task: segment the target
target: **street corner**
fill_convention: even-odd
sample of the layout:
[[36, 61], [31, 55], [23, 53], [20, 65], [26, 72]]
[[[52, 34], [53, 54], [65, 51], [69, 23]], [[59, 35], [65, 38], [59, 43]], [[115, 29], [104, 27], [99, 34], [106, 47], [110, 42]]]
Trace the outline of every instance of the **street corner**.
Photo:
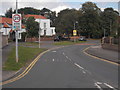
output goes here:
[[83, 52], [85, 54], [88, 56], [92, 57], [93, 58], [101, 60], [115, 65], [119, 65], [118, 57], [117, 52], [108, 50], [102, 48], [100, 44], [99, 46], [91, 46], [84, 49]]

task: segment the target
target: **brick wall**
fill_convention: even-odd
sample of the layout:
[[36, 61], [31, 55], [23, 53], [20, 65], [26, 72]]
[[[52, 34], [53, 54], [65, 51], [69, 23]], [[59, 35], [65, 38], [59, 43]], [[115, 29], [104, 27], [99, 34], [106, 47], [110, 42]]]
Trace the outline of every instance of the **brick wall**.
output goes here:
[[0, 31], [0, 50], [2, 47], [2, 33]]
[[2, 35], [2, 47], [6, 46], [7, 44], [8, 46], [8, 35]]
[[102, 38], [102, 44], [101, 44], [103, 49], [113, 50], [116, 51], [120, 51], [120, 46], [119, 48], [120, 42], [120, 38], [118, 39], [119, 38], [107, 37], [106, 38]]
[[[32, 42], [39, 41], [39, 38], [34, 38], [36, 37], [32, 38], [26, 38], [26, 40], [24, 41], [28, 42]], [[51, 41], [55, 38], [52, 37], [41, 37], [41, 41]]]
[[8, 46], [8, 36], [6, 35], [2, 35], [2, 33], [0, 33], [0, 48], [2, 48], [6, 46], [7, 44]]

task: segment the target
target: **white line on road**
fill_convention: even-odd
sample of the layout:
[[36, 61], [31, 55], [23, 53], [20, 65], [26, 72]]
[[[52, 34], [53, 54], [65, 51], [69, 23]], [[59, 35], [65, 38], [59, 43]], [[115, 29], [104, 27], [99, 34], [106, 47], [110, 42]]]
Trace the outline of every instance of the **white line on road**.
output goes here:
[[56, 51], [51, 51], [54, 52], [58, 52]]
[[85, 74], [87, 72], [83, 71], [81, 71]]
[[117, 90], [115, 88], [110, 85], [106, 83], [104, 83], [106, 86], [114, 90]]
[[64, 51], [63, 54], [64, 55], [65, 55]]
[[76, 63], [74, 63], [76, 66], [82, 69], [85, 69]]
[[101, 89], [99, 90], [104, 90], [96, 83], [95, 82], [95, 86], [97, 86], [97, 88]]
[[71, 61], [72, 61], [70, 58], [68, 59]]
[[54, 62], [56, 60], [53, 59], [52, 61]]
[[101, 82], [97, 82], [97, 84], [103, 84]]
[[69, 59], [67, 55], [66, 57], [68, 59]]

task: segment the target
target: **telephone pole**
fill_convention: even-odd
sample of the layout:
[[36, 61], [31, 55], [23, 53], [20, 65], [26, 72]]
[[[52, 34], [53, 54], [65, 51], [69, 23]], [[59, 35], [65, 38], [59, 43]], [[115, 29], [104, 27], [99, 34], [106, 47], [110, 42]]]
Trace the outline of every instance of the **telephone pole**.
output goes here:
[[[18, 31], [16, 27], [16, 61], [18, 64]], [[18, 4], [17, 0], [16, 1], [16, 14], [18, 14]]]

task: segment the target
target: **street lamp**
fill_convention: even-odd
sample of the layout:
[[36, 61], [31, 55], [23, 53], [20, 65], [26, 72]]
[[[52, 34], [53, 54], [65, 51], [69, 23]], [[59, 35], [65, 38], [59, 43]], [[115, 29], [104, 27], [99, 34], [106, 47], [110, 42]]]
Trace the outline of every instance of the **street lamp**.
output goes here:
[[106, 35], [105, 29], [104, 30], [104, 39]]
[[38, 30], [39, 38], [39, 49], [40, 47], [40, 42], [41, 36], [40, 36], [42, 28], [41, 30], [40, 25], [40, 18], [39, 21], [39, 32]]
[[[79, 21], [75, 21], [74, 24], [74, 31], [76, 29], [76, 25], [78, 22]], [[74, 43], [76, 41], [75, 36], [74, 34]]]
[[[18, 64], [18, 30], [16, 30], [16, 61]], [[16, 14], [18, 14], [18, 4], [17, 0], [16, 1]]]
[[74, 24], [74, 31], [76, 26], [76, 25], [78, 22], [79, 21], [75, 21]]

